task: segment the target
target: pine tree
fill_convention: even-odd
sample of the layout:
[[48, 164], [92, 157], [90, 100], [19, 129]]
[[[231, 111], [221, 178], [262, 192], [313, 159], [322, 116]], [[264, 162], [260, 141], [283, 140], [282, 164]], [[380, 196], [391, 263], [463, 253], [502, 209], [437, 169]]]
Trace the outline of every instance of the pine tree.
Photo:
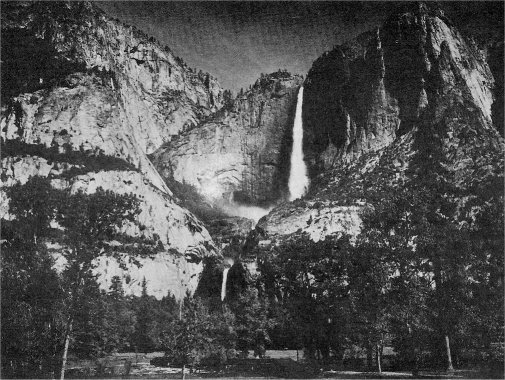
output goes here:
[[[60, 378], [64, 378], [67, 354], [71, 338], [74, 333], [74, 323], [78, 310], [82, 307], [81, 303], [93, 292], [88, 292], [88, 288], [96, 280], [93, 270], [97, 264], [97, 259], [106, 255], [115, 258], [123, 268], [127, 262], [138, 263], [133, 255], [123, 255], [120, 251], [127, 252], [132, 239], [120, 232], [122, 227], [127, 223], [136, 223], [136, 217], [140, 211], [139, 202], [136, 198], [130, 195], [119, 195], [99, 188], [94, 194], [88, 195], [80, 192], [75, 194], [64, 192], [60, 193], [59, 209], [55, 219], [66, 230], [61, 240], [66, 248], [62, 253], [67, 263], [63, 276], [69, 294], [66, 311], [67, 315], [65, 344], [64, 345]], [[140, 246], [134, 249], [141, 254], [145, 255], [153, 252], [159, 248], [155, 242], [146, 240], [140, 239]], [[113, 240], [124, 243], [119, 249], [117, 245], [108, 244]]]
[[183, 380], [185, 376], [185, 369], [187, 365], [194, 366], [205, 361], [212, 360], [213, 364], [223, 364], [233, 350], [235, 338], [233, 314], [225, 307], [222, 312], [211, 313], [201, 300], [188, 297], [184, 301], [184, 307], [180, 318], [173, 319], [167, 323], [163, 331], [161, 340], [168, 359], [171, 364], [181, 366]]
[[2, 369], [5, 377], [35, 377], [54, 374], [58, 367], [57, 360], [62, 338], [60, 332], [63, 326], [61, 311], [63, 294], [58, 276], [52, 268], [54, 261], [45, 247], [44, 239], [49, 234], [51, 220], [55, 213], [54, 194], [48, 180], [35, 177], [23, 185], [17, 184], [6, 190], [9, 200], [9, 213], [13, 216], [12, 220], [2, 220], [2, 242], [1, 249], [2, 255], [1, 282], [2, 315], [1, 332]]
[[349, 249], [349, 242], [347, 238], [339, 239], [334, 236], [328, 236], [324, 241], [316, 242], [312, 241], [306, 233], [300, 236], [294, 236], [290, 241], [275, 247], [268, 260], [270, 265], [261, 264], [263, 280], [266, 288], [276, 287], [280, 290], [276, 298], [281, 299], [283, 307], [288, 311], [292, 324], [296, 326], [297, 334], [300, 338], [308, 356], [314, 359], [316, 355], [320, 355], [327, 360], [332, 349], [342, 355], [344, 348], [343, 342], [349, 335], [349, 299], [347, 285], [347, 268]]
[[258, 297], [258, 291], [253, 288], [246, 288], [230, 306], [236, 318], [237, 349], [243, 352], [247, 356], [249, 349], [253, 349], [255, 356], [264, 357], [266, 345], [270, 343], [270, 338], [269, 331], [273, 326], [273, 321], [268, 314], [269, 309], [267, 300]]
[[[350, 278], [357, 307], [356, 314], [359, 319], [365, 318], [366, 323], [375, 339], [370, 340], [367, 348], [369, 363], [371, 363], [374, 341], [383, 341], [382, 337], [390, 330], [394, 333], [396, 347], [403, 361], [410, 364], [416, 372], [416, 353], [419, 349], [419, 338], [426, 331], [427, 321], [426, 307], [431, 288], [429, 279], [423, 276], [422, 264], [424, 259], [416, 252], [413, 242], [418, 233], [413, 220], [412, 209], [417, 199], [416, 195], [404, 189], [375, 194], [377, 201], [362, 214], [363, 224], [362, 233], [357, 237], [355, 252], [351, 259], [355, 268]], [[376, 349], [377, 358], [379, 359], [382, 344], [381, 342]], [[381, 360], [376, 360], [379, 368]]]
[[226, 110], [232, 110], [234, 104], [234, 100], [232, 94], [230, 90], [224, 90], [223, 93], [223, 108]]
[[113, 276], [110, 288], [108, 293], [103, 293], [101, 297], [101, 305], [103, 317], [100, 336], [102, 341], [103, 349], [104, 353], [131, 351], [133, 350], [131, 343], [136, 321], [136, 316], [129, 298], [125, 297], [122, 281], [119, 276]]

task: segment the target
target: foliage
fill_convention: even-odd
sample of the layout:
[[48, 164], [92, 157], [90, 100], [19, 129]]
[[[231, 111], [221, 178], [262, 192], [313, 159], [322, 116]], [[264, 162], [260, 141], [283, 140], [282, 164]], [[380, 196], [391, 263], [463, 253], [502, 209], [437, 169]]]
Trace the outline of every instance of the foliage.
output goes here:
[[[47, 148], [44, 144], [28, 144], [20, 140], [6, 140], [2, 139], [1, 144], [2, 157], [36, 156], [46, 159], [50, 163], [65, 163], [73, 166], [58, 176], [68, 179], [72, 177], [90, 172], [96, 172], [104, 170], [132, 171], [139, 172], [136, 167], [120, 158], [106, 155], [100, 150], [94, 152], [81, 149], [77, 151], [73, 150], [69, 143], [60, 147], [56, 145]], [[61, 130], [60, 135], [68, 133], [66, 130]]]
[[234, 101], [234, 99], [231, 90], [224, 90], [223, 93], [223, 109], [226, 110], [230, 111], [233, 109]]
[[293, 76], [286, 70], [288, 69], [278, 69], [278, 71], [273, 73], [269, 74], [269, 78], [270, 77], [274, 79], [283, 79], [290, 78]]
[[161, 99], [166, 102], [170, 103], [177, 102], [181, 99], [184, 94], [184, 92], [180, 90], [172, 89], [166, 89], [161, 95]]
[[[76, 322], [77, 326], [72, 346], [72, 352], [79, 357], [85, 358], [96, 357], [101, 357], [114, 352], [131, 352], [136, 351], [137, 344], [135, 330], [138, 320], [142, 318], [138, 312], [138, 304], [141, 298], [131, 297], [126, 297], [124, 293], [121, 278], [114, 276], [109, 292], [100, 291], [97, 287], [95, 282], [86, 287], [87, 293], [83, 295]], [[160, 306], [156, 304], [155, 312]]]
[[194, 366], [199, 364], [206, 360], [213, 358], [217, 360], [217, 364], [221, 364], [227, 360], [229, 355], [233, 353], [235, 336], [234, 325], [234, 317], [228, 308], [224, 307], [222, 312], [217, 312], [211, 313], [200, 299], [185, 298], [181, 318], [179, 319], [173, 319], [167, 323], [161, 336], [162, 345], [171, 364], [183, 366], [188, 365]]
[[[126, 227], [137, 225], [136, 219], [140, 211], [140, 201], [132, 195], [122, 195], [99, 188], [93, 194], [61, 192], [58, 204], [58, 210], [55, 220], [65, 230], [60, 239], [65, 248], [62, 253], [68, 264], [67, 271], [74, 269], [81, 274], [87, 273], [96, 266], [96, 258], [103, 256], [111, 256], [118, 260], [121, 266], [125, 266], [127, 262], [136, 262], [135, 256], [147, 256], [162, 248], [156, 238], [151, 240], [144, 238], [133, 239], [123, 232]], [[123, 255], [124, 252], [135, 252], [135, 255], [127, 256]]]
[[55, 370], [55, 362], [60, 346], [62, 320], [60, 310], [63, 294], [58, 278], [52, 269], [53, 261], [43, 243], [42, 237], [46, 236], [51, 228], [49, 224], [54, 214], [53, 204], [54, 195], [48, 182], [39, 178], [34, 178], [25, 185], [17, 185], [6, 191], [10, 199], [10, 211], [17, 219], [2, 221], [2, 367], [6, 374], [15, 377], [29, 377], [40, 371], [49, 373]]
[[267, 299], [259, 297], [257, 289], [251, 288], [246, 288], [238, 297], [237, 299], [231, 302], [230, 307], [236, 318], [237, 349], [243, 352], [247, 356], [248, 350], [252, 348], [255, 356], [264, 357], [265, 353], [266, 347], [270, 342], [269, 330], [273, 327], [273, 320], [269, 315], [269, 307]]
[[131, 311], [135, 316], [135, 322], [133, 328], [133, 332], [129, 344], [134, 351], [147, 352], [154, 351], [161, 348], [160, 344], [160, 336], [167, 321], [174, 319], [178, 314], [178, 305], [173, 295], [169, 295], [158, 301], [154, 297], [147, 294], [146, 280], [144, 279], [142, 285], [142, 292], [141, 296], [132, 300], [131, 305]]
[[83, 353], [93, 356], [101, 356], [114, 347], [108, 344], [108, 339], [103, 339], [99, 332], [108, 330], [101, 328], [103, 317], [95, 315], [96, 311], [93, 304], [99, 293], [96, 284], [96, 276], [94, 270], [98, 264], [98, 259], [105, 256], [113, 257], [124, 270], [129, 262], [138, 265], [137, 257], [150, 255], [163, 248], [156, 239], [150, 240], [142, 238], [133, 239], [123, 232], [128, 225], [134, 225], [140, 212], [139, 201], [131, 195], [121, 195], [98, 188], [95, 194], [86, 194], [79, 192], [74, 194], [62, 193], [55, 220], [65, 231], [61, 240], [64, 247], [61, 253], [67, 264], [62, 274], [64, 286], [68, 293], [65, 311], [67, 320], [66, 347], [72, 336], [76, 339], [79, 347], [86, 347]]
[[203, 270], [200, 276], [197, 288], [195, 291], [195, 296], [206, 300], [206, 302], [210, 307], [210, 311], [214, 311], [217, 308], [221, 308], [221, 289], [223, 278], [223, 266], [221, 260], [215, 256], [203, 257]]
[[[480, 192], [470, 196], [463, 186], [457, 186], [442, 149], [437, 142], [427, 141], [432, 132], [427, 126], [425, 131], [418, 132], [418, 150], [409, 169], [408, 181], [393, 189], [376, 187], [369, 195], [371, 206], [363, 215], [363, 230], [357, 241], [356, 250], [363, 252], [370, 249], [369, 255], [383, 255], [382, 262], [392, 265], [393, 273], [387, 293], [390, 303], [389, 322], [395, 348], [403, 362], [415, 367], [421, 349], [429, 349], [434, 364], [446, 365], [450, 360], [447, 342], [451, 340], [458, 343], [452, 354], [457, 360], [462, 348], [482, 339], [477, 339], [475, 329], [482, 317], [496, 327], [497, 315], [503, 315], [503, 308], [497, 307], [496, 298], [491, 305], [484, 306], [476, 294], [489, 286], [484, 279], [494, 273], [495, 278], [503, 278], [502, 266], [496, 266], [498, 253], [503, 251], [503, 237], [498, 237], [484, 220], [490, 217], [503, 221], [503, 208], [492, 212], [487, 205], [503, 203], [502, 191]], [[488, 336], [488, 342], [502, 340], [502, 336], [495, 331], [494, 339]], [[482, 252], [487, 242], [491, 242], [487, 253]], [[498, 285], [493, 292], [503, 286]]]
[[310, 357], [314, 357], [316, 352], [320, 352], [324, 358], [328, 358], [331, 350], [342, 353], [346, 340], [346, 330], [349, 324], [350, 301], [348, 287], [347, 260], [349, 253], [349, 239], [338, 239], [332, 236], [323, 241], [313, 242], [308, 235], [305, 234], [275, 248], [273, 257], [268, 263], [262, 263], [263, 280], [265, 284], [275, 282], [280, 289], [281, 304], [288, 310], [290, 324], [298, 329], [291, 333], [299, 336]]
[[86, 65], [82, 62], [66, 59], [61, 53], [57, 52], [48, 40], [34, 37], [32, 31], [19, 28], [13, 29], [6, 28], [2, 32], [2, 38], [1, 53], [4, 58], [1, 74], [2, 87], [1, 90], [1, 95], [3, 99], [7, 99], [18, 94], [34, 92], [41, 89], [51, 87], [57, 84], [66, 76], [72, 72], [86, 71]]
[[[111, 329], [105, 325], [109, 314], [103, 306], [104, 298], [98, 288], [93, 270], [99, 257], [106, 255], [116, 257], [124, 266], [127, 260], [136, 263], [135, 255], [148, 255], [160, 249], [159, 241], [140, 238], [136, 239], [126, 237], [122, 231], [126, 223], [135, 224], [139, 201], [130, 195], [118, 195], [98, 188], [96, 194], [72, 193], [67, 191], [53, 189], [48, 179], [34, 177], [25, 184], [17, 184], [5, 191], [10, 200], [9, 211], [15, 219], [2, 222], [2, 302], [10, 308], [2, 308], [2, 333], [11, 338], [7, 341], [2, 340], [2, 367], [13, 376], [29, 376], [54, 373], [58, 368], [65, 342], [72, 336], [74, 351], [90, 356], [99, 356], [116, 349], [118, 345], [117, 338], [108, 336]], [[53, 269], [54, 260], [46, 248], [47, 241], [57, 242], [63, 246], [60, 253], [66, 264], [62, 272], [58, 274]], [[124, 243], [121, 247], [110, 242]]]
[[[1, 294], [2, 303], [1, 314], [1, 332], [2, 368], [4, 377], [17, 377], [21, 378], [36, 377], [42, 373], [51, 373], [56, 370], [58, 357], [61, 348], [63, 320], [60, 310], [63, 294], [57, 275], [52, 269], [53, 261], [40, 242], [36, 243], [34, 239], [25, 239], [30, 235], [34, 236], [47, 226], [29, 228], [35, 225], [23, 224], [16, 221], [9, 222], [2, 219], [2, 249]], [[39, 215], [35, 214], [33, 219], [44, 219]]]
[[[285, 69], [280, 69], [277, 71], [269, 74], [261, 73], [260, 78], [256, 80], [256, 81], [252, 87], [253, 90], [268, 88], [275, 92], [279, 90], [280, 82], [284, 79], [289, 79], [293, 76]], [[240, 96], [244, 95], [243, 94], [241, 89]]]

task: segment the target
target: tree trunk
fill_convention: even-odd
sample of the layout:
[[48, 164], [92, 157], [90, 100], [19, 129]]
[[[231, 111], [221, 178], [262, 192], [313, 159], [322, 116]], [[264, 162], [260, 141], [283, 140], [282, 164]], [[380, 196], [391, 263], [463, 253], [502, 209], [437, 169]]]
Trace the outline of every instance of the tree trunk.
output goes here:
[[373, 349], [370, 341], [368, 341], [367, 344], [367, 366], [370, 371], [374, 370], [373, 369]]
[[186, 379], [185, 378], [185, 364], [183, 364], [182, 369], [182, 377], [181, 375], [182, 380]]
[[321, 345], [320, 350], [322, 357], [323, 361], [327, 362], [329, 361], [330, 353], [330, 349], [329, 344], [327, 344], [326, 342]]
[[419, 361], [418, 361], [416, 349], [414, 349], [413, 352], [413, 363], [412, 376], [416, 378], [419, 377]]
[[73, 290], [71, 294], [71, 307], [69, 311], [69, 316], [67, 326], [67, 331], [65, 337], [65, 341], [63, 354], [62, 359], [62, 363], [60, 375], [60, 380], [64, 380], [65, 371], [66, 367], [68, 351], [70, 339], [72, 333], [73, 325], [73, 316], [78, 304], [78, 291], [80, 286], [83, 285], [83, 268], [77, 274], [76, 281]]
[[342, 366], [345, 352], [345, 350], [340, 343], [341, 342], [337, 342], [334, 347], [334, 357], [338, 365]]
[[64, 380], [66, 366], [67, 360], [68, 351], [71, 333], [72, 331], [72, 320], [69, 320], [67, 331], [65, 336], [64, 351], [63, 349], [62, 362], [60, 376], [60, 380]]
[[[454, 372], [452, 361], [449, 338], [447, 330], [447, 325], [445, 319], [445, 314], [443, 313], [443, 309], [439, 305], [440, 311], [440, 320], [441, 326], [445, 326], [441, 329], [444, 333], [444, 338], [446, 351], [447, 361], [447, 372]], [[441, 287], [442, 283], [442, 264], [439, 256], [436, 256], [434, 263], [434, 278], [438, 301], [440, 304], [442, 301], [442, 291]]]
[[412, 366], [412, 376], [414, 377], [418, 377], [419, 375], [419, 366], [417, 348], [417, 341], [415, 338], [413, 330], [410, 324], [408, 322], [407, 325], [410, 343], [408, 352]]
[[314, 360], [316, 359], [316, 354], [315, 352], [313, 338], [311, 337], [305, 340], [304, 348], [305, 350], [305, 355], [307, 359]]
[[447, 372], [451, 372], [450, 373], [454, 372], [454, 370], [452, 362], [452, 358], [451, 354], [450, 343], [448, 334], [446, 334], [445, 337], [445, 342], [447, 357]]
[[380, 344], [377, 344], [376, 347], [376, 353], [377, 369], [379, 373], [382, 373], [381, 360], [382, 360], [381, 356], [381, 349]]

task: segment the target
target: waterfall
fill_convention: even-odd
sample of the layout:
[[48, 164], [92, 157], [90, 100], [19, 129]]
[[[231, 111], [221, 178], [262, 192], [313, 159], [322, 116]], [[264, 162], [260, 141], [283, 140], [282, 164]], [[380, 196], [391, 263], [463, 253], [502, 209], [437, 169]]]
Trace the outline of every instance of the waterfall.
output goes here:
[[307, 192], [309, 184], [309, 179], [307, 175], [307, 170], [306, 165], [303, 159], [303, 125], [302, 116], [303, 94], [303, 86], [301, 86], [298, 93], [295, 117], [293, 128], [293, 144], [291, 156], [291, 167], [288, 186], [290, 195], [288, 200], [292, 201], [301, 197]]
[[228, 272], [230, 268], [229, 267], [225, 267], [223, 271], [223, 277], [221, 291], [221, 299], [223, 302], [226, 296], [226, 288], [227, 278]]

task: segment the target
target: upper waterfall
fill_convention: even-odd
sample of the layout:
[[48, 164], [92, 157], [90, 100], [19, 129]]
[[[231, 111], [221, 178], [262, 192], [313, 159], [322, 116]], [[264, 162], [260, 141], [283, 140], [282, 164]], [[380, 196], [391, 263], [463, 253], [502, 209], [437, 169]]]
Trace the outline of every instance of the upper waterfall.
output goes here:
[[293, 143], [291, 157], [291, 166], [288, 186], [290, 195], [288, 200], [292, 201], [301, 197], [307, 192], [309, 184], [309, 179], [307, 175], [307, 168], [303, 158], [303, 125], [302, 116], [303, 94], [303, 86], [301, 86], [298, 93], [296, 110], [293, 128]]

